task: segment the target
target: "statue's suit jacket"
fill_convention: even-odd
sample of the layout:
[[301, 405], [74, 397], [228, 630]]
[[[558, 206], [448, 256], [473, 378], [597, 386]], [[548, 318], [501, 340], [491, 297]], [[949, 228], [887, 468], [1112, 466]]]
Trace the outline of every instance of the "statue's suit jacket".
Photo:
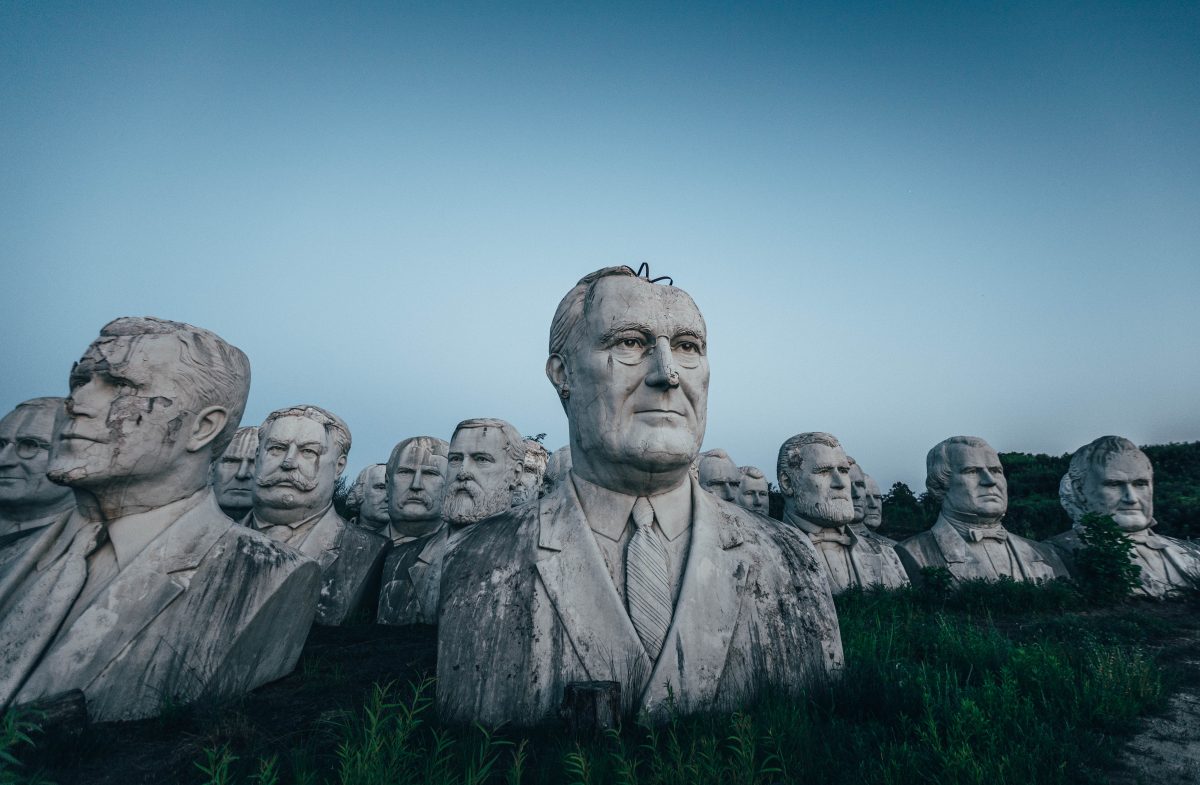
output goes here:
[[[946, 568], [957, 581], [980, 579], [994, 581], [1000, 578], [989, 560], [979, 558], [949, 522], [940, 517], [930, 530], [913, 536], [894, 546], [913, 584], [921, 583], [920, 569], [924, 567]], [[1011, 577], [1015, 580], [1028, 581], [1051, 580], [1058, 577], [1068, 577], [1067, 571], [1057, 553], [1047, 545], [1008, 532], [1007, 536], [1019, 572]]]
[[[165, 704], [239, 693], [286, 675], [295, 665], [312, 622], [319, 586], [319, 567], [295, 551], [232, 522], [219, 509], [210, 489], [197, 503], [181, 514], [88, 602], [87, 608], [62, 627], [83, 585], [77, 579], [86, 572], [84, 552], [71, 546], [78, 529], [66, 530], [75, 517], [69, 512], [27, 542], [28, 546], [0, 575], [0, 706], [28, 701], [77, 687], [85, 693], [90, 718], [100, 721], [132, 719], [156, 715]], [[73, 570], [76, 581], [66, 580]]]
[[317, 562], [321, 569], [321, 590], [316, 612], [316, 623], [329, 626], [341, 625], [359, 608], [369, 594], [374, 601], [379, 585], [379, 580], [385, 555], [391, 544], [388, 538], [349, 523], [338, 515], [332, 505], [299, 543], [290, 543], [301, 553]]
[[[1200, 546], [1189, 542], [1157, 534], [1152, 532], [1151, 536], [1166, 560], [1184, 576], [1190, 579], [1190, 586], [1200, 587]], [[1178, 592], [1187, 586], [1174, 585], [1151, 572], [1135, 550], [1133, 554], [1133, 561], [1141, 567], [1140, 584], [1135, 593], [1157, 598], [1165, 597]], [[1070, 571], [1075, 571], [1074, 554], [1083, 546], [1076, 529], [1074, 528], [1045, 541], [1056, 550]]]
[[621, 682], [624, 708], [662, 719], [672, 701], [681, 712], [733, 707], [767, 689], [793, 694], [839, 670], [843, 659], [839, 630], [827, 577], [811, 544], [796, 531], [714, 497], [691, 478], [692, 517], [689, 552], [671, 624], [657, 662], [648, 657], [614, 585], [571, 482], [562, 482], [551, 494], [471, 526], [444, 557], [439, 621], [437, 706], [444, 720], [527, 726], [555, 719], [567, 682], [613, 680]]
[[887, 588], [898, 588], [908, 585], [909, 581], [903, 565], [891, 542], [875, 534], [862, 524], [849, 524], [848, 527], [855, 540], [853, 547], [854, 558], [865, 588], [878, 585]]
[[448, 541], [447, 527], [443, 525], [441, 529], [432, 534], [393, 547], [384, 564], [382, 584], [376, 621], [380, 624], [393, 625], [424, 624], [437, 625], [439, 588], [444, 555]]

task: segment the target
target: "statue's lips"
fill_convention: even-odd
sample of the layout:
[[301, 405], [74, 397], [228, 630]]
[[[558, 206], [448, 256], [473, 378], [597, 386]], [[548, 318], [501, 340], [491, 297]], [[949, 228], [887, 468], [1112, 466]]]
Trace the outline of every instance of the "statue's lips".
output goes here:
[[1003, 497], [998, 494], [991, 493], [987, 494], [984, 494], [978, 497], [981, 500], [989, 500], [1002, 501]]
[[666, 409], [649, 409], [635, 410], [634, 414], [636, 415], [640, 414], [663, 415], [673, 415], [681, 417], [686, 417], [685, 413], [679, 411]]
[[105, 443], [105, 440], [98, 438], [92, 437], [82, 434], [70, 432], [63, 432], [58, 438], [59, 442], [76, 441], [80, 441], [96, 443]]

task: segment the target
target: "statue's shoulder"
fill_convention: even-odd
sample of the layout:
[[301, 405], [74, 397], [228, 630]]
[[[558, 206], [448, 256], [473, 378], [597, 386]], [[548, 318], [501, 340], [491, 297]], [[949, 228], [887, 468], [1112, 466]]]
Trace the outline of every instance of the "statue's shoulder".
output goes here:
[[1056, 549], [1061, 550], [1073, 551], [1082, 548], [1083, 544], [1076, 530], [1072, 528], [1051, 537], [1045, 540], [1044, 544]]
[[272, 539], [259, 531], [231, 523], [226, 519], [227, 529], [217, 544], [225, 546], [221, 549], [230, 558], [248, 562], [258, 573], [267, 572], [290, 574], [296, 572], [305, 573], [310, 572], [315, 576], [319, 575], [320, 569], [316, 561], [304, 555], [294, 548]]

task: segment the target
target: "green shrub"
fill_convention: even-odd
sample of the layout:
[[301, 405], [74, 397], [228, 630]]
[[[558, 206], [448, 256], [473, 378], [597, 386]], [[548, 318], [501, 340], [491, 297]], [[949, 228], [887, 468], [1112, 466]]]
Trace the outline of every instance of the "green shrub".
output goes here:
[[1082, 519], [1078, 534], [1083, 546], [1075, 555], [1076, 575], [1075, 579], [1084, 594], [1096, 604], [1112, 604], [1126, 597], [1140, 585], [1140, 567], [1130, 559], [1134, 546], [1111, 517], [1089, 514]]

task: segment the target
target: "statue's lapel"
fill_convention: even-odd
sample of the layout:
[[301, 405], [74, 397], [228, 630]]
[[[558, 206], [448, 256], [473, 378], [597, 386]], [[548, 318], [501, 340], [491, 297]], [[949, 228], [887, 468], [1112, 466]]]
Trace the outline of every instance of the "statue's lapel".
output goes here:
[[620, 680], [623, 690], [641, 689], [639, 675], [650, 673], [650, 661], [636, 633], [606, 567], [603, 557], [586, 522], [572, 483], [568, 479], [555, 492], [541, 500], [539, 514], [539, 539], [536, 567], [543, 586], [576, 654], [592, 680]]
[[671, 626], [642, 698], [642, 708], [653, 715], [667, 709], [669, 695], [673, 694], [681, 708], [711, 705], [724, 670], [731, 640], [739, 618], [743, 593], [753, 568], [736, 518], [724, 511], [716, 498], [706, 492], [693, 479], [691, 540], [688, 558]]
[[984, 577], [997, 578], [990, 564], [984, 564], [972, 554], [964, 539], [944, 518], [939, 518], [930, 531], [951, 574], [959, 580], [967, 580]]

